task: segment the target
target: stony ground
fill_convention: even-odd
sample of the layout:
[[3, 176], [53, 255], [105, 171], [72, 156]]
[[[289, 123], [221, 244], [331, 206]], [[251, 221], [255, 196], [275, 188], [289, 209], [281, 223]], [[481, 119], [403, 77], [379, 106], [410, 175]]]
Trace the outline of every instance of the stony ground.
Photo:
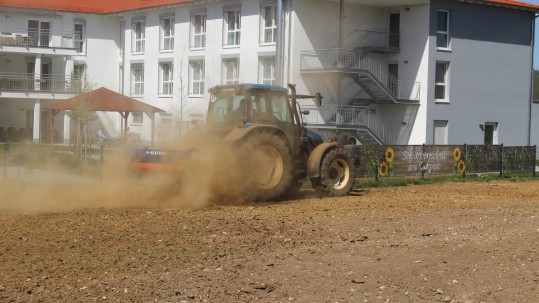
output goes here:
[[[0, 211], [0, 302], [539, 302], [539, 181], [496, 181], [441, 184], [362, 190], [343, 198], [316, 198], [306, 189], [301, 199], [286, 202], [238, 205], [217, 205], [194, 209], [185, 207], [167, 208], [146, 207], [140, 203], [135, 207], [82, 207], [69, 210], [19, 211], [6, 207]], [[43, 195], [41, 202], [54, 198]]]

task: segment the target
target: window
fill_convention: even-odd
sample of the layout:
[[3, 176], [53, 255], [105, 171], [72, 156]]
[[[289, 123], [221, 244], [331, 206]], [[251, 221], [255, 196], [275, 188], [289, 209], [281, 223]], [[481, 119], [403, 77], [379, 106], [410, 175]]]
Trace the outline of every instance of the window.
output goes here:
[[239, 46], [240, 44], [241, 19], [240, 9], [234, 9], [232, 10], [225, 10], [224, 14], [225, 26], [225, 36], [224, 41], [225, 46]]
[[287, 97], [284, 95], [273, 95], [271, 96], [272, 104], [272, 111], [273, 115], [278, 121], [288, 123], [292, 123], [293, 119], [292, 118], [291, 112], [289, 107], [289, 103]]
[[163, 51], [172, 51], [174, 48], [174, 18], [172, 17], [165, 17], [160, 20], [160, 49]]
[[238, 82], [239, 76], [239, 60], [236, 58], [232, 59], [227, 59], [223, 60], [223, 79], [222, 83], [226, 85], [236, 84], [240, 83]]
[[198, 13], [200, 14], [195, 14], [191, 16], [191, 48], [205, 48], [206, 44], [206, 13]]
[[275, 58], [273, 57], [264, 57], [260, 58], [260, 82], [263, 84], [270, 84], [268, 85], [274, 84], [275, 80]]
[[132, 25], [132, 52], [135, 53], [143, 53], [145, 48], [145, 28], [144, 21], [137, 21], [139, 22], [134, 22]]
[[144, 65], [142, 64], [132, 64], [131, 69], [131, 95], [140, 96], [144, 95]]
[[276, 5], [261, 6], [261, 43], [265, 44], [274, 43], [276, 42], [276, 32], [277, 28], [276, 21]]
[[201, 96], [204, 94], [205, 76], [204, 65], [204, 60], [197, 60], [193, 61], [190, 61], [189, 85], [189, 94], [195, 96]]
[[437, 47], [440, 48], [449, 48], [450, 37], [449, 32], [449, 11], [443, 10], [439, 10], [437, 13]]
[[164, 62], [159, 64], [159, 95], [171, 96], [173, 93], [173, 64], [170, 62]]
[[34, 20], [28, 20], [28, 28], [29, 44], [37, 46], [49, 47], [50, 22]]
[[435, 99], [438, 100], [447, 100], [447, 87], [448, 69], [449, 63], [447, 62], [437, 62], [436, 64], [435, 79]]
[[498, 144], [498, 131], [497, 126], [498, 128], [498, 123], [494, 122], [486, 122], [484, 125], [484, 144], [487, 145], [494, 145]]
[[139, 112], [132, 112], [132, 118], [133, 116], [132, 124], [143, 124], [143, 113]]
[[75, 24], [75, 33], [74, 46], [78, 53], [84, 53], [84, 25], [82, 24]]
[[434, 123], [434, 134], [433, 143], [436, 145], [447, 145], [448, 143], [448, 121], [446, 120], [435, 120]]

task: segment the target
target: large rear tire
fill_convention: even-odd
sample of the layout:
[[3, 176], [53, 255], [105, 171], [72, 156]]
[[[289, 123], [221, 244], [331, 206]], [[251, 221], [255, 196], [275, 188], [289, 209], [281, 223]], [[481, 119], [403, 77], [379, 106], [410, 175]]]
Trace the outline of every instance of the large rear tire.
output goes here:
[[288, 147], [280, 136], [266, 132], [255, 135], [249, 139], [247, 145], [247, 151], [249, 151], [247, 165], [249, 187], [248, 191], [251, 199], [257, 201], [277, 200], [284, 194], [290, 183], [292, 178], [292, 162]]
[[351, 157], [345, 149], [341, 148], [336, 148], [327, 153], [322, 160], [320, 172], [320, 177], [310, 179], [313, 188], [320, 196], [346, 196], [351, 190], [355, 181], [355, 165], [354, 165]]

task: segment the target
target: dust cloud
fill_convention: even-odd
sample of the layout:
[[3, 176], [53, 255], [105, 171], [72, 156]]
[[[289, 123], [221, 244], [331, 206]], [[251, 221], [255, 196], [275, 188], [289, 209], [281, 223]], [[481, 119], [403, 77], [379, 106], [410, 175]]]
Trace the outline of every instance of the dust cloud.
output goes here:
[[[56, 212], [94, 208], [195, 208], [208, 206], [217, 203], [241, 203], [247, 201], [250, 197], [249, 189], [252, 188], [252, 172], [261, 166], [249, 155], [249, 151], [244, 147], [223, 144], [220, 138], [198, 132], [187, 134], [182, 140], [166, 148], [172, 150], [190, 150], [189, 156], [176, 162], [182, 164], [183, 168], [182, 172], [137, 172], [129, 169], [129, 150], [119, 150], [115, 152], [107, 152], [98, 177], [92, 182], [81, 183], [73, 182], [58, 182], [46, 179], [32, 182], [4, 178], [0, 183], [0, 212]], [[52, 164], [47, 166], [46, 173], [55, 174], [56, 168]]]

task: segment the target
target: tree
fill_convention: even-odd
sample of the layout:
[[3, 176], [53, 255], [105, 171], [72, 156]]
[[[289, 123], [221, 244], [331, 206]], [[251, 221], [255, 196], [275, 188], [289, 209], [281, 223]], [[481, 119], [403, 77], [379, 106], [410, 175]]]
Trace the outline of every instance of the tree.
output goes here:
[[172, 102], [171, 107], [179, 121], [179, 125], [176, 125], [176, 118], [174, 123], [175, 133], [175, 139], [179, 138], [182, 134], [183, 130], [184, 118], [189, 116], [188, 115], [191, 110], [192, 101], [189, 97], [188, 88], [189, 90], [188, 82], [184, 78], [184, 72], [183, 68], [184, 64], [184, 56], [182, 55], [180, 59], [178, 68], [174, 68], [177, 72], [178, 78], [178, 86], [175, 91], [175, 95]]

